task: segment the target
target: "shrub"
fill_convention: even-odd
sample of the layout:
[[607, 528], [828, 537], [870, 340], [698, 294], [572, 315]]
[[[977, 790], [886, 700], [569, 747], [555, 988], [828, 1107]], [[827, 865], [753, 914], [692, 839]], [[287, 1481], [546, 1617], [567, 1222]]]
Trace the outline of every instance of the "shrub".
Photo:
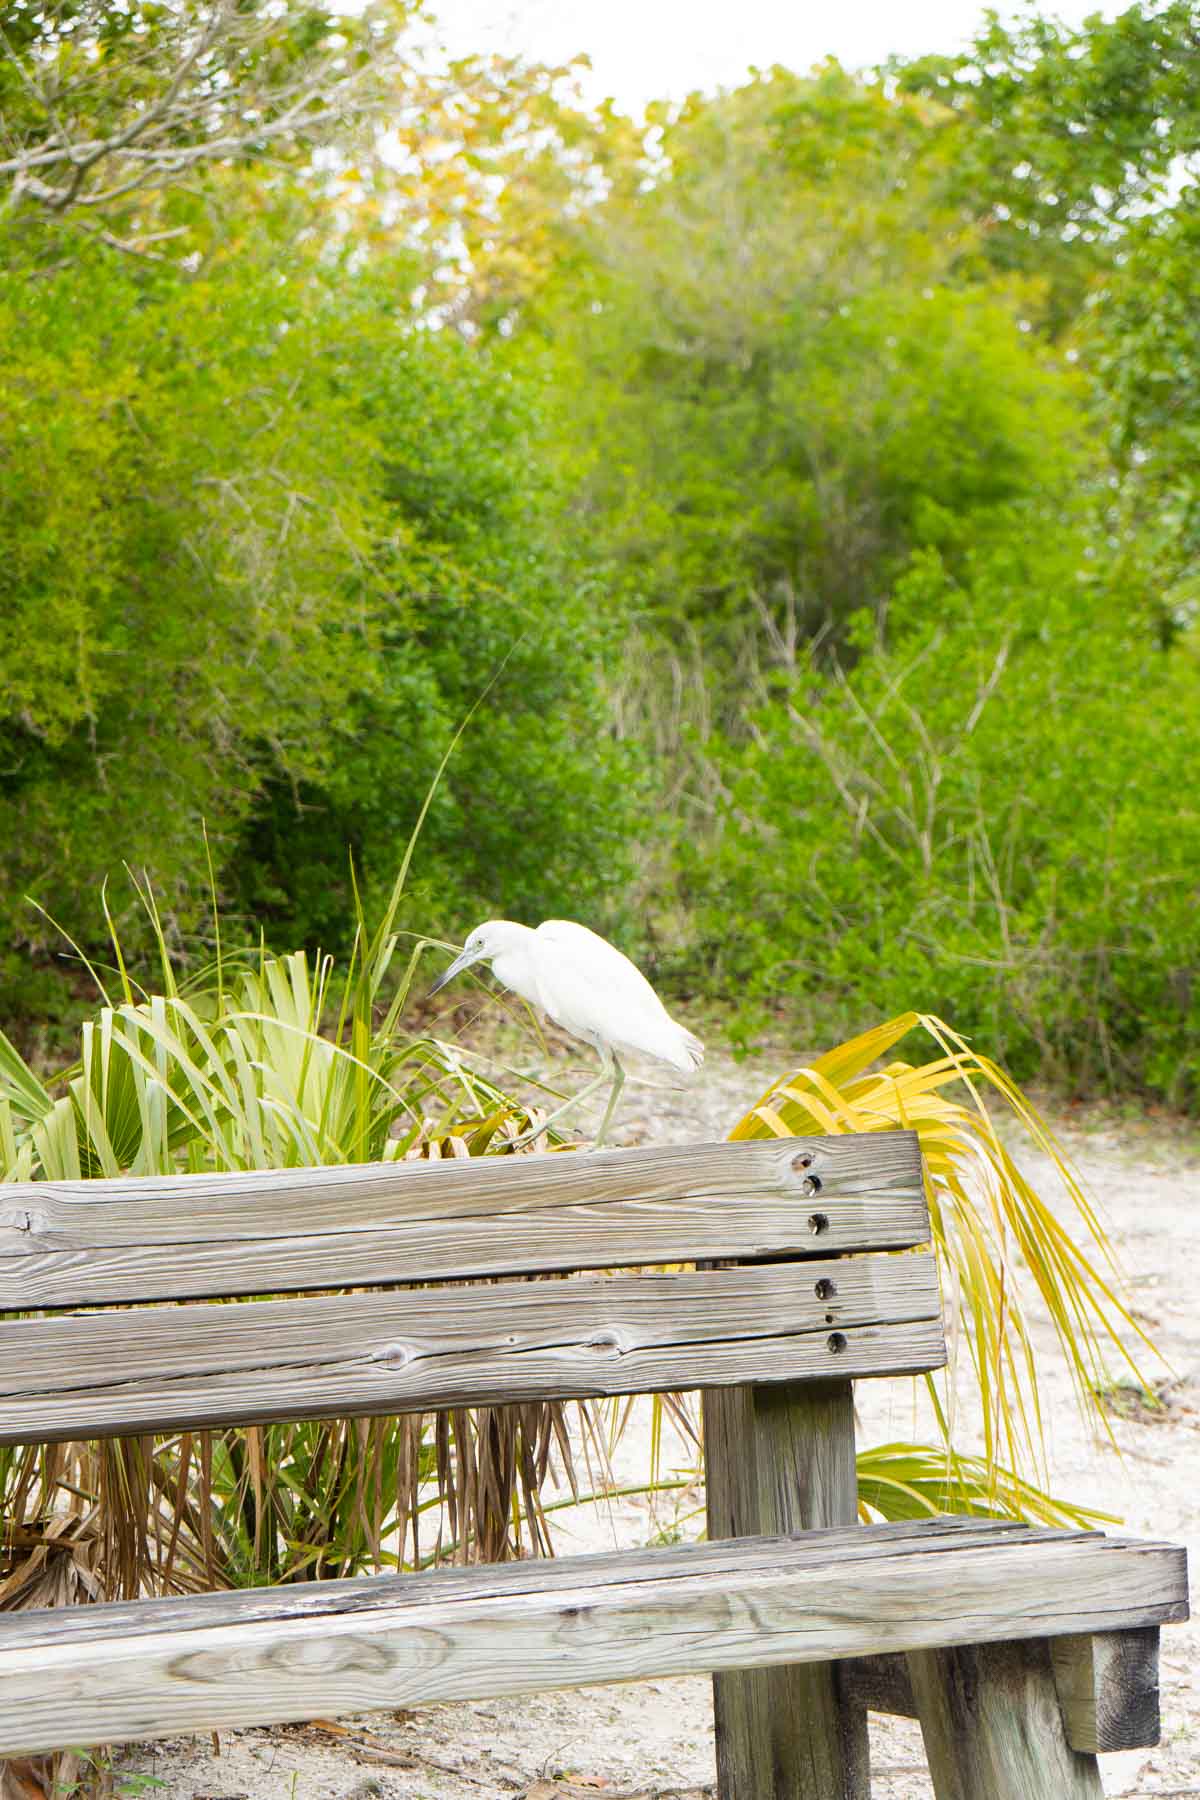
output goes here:
[[899, 591], [893, 647], [866, 643], [856, 668], [822, 675], [809, 663], [755, 717], [752, 743], [722, 748], [720, 768], [727, 795], [719, 836], [690, 859], [688, 880], [699, 909], [706, 980], [786, 1011], [799, 1006], [808, 1033], [902, 1008], [919, 991], [937, 1011], [957, 1017], [1018, 1075], [1037, 1072], [1088, 1088], [1141, 1086], [1182, 1104], [1200, 1092], [1200, 974], [1196, 954], [1200, 821], [1193, 776], [1200, 749], [1200, 669], [1185, 649], [1162, 649], [1143, 619], [1091, 581], [1004, 607], [985, 567], [959, 586], [931, 556], [918, 562]]
[[[222, 887], [247, 917], [227, 924], [252, 940], [262, 922], [309, 946], [343, 947], [354, 927], [346, 845], [381, 904], [449, 734], [503, 665], [476, 735], [468, 735], [430, 813], [421, 868], [448, 922], [471, 911], [555, 912], [573, 902], [595, 910], [620, 889], [634, 763], [605, 733], [595, 669], [605, 640], [577, 568], [550, 547], [535, 399], [483, 353], [416, 326], [401, 303], [403, 266], [370, 273], [308, 264], [248, 245], [192, 278], [97, 249], [38, 264], [13, 233], [0, 283], [0, 464], [0, 903], [10, 941], [50, 942], [27, 892], [94, 946], [92, 894], [123, 861], [149, 873], [176, 934], [189, 935], [205, 913], [207, 834]], [[28, 988], [0, 1009], [9, 1018], [35, 997]]]

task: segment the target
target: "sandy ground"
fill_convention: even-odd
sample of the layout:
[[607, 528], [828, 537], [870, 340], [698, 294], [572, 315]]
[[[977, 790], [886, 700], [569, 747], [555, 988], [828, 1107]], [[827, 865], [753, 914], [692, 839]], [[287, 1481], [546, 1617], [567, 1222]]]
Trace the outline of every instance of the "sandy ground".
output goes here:
[[[687, 1679], [562, 1692], [520, 1701], [434, 1707], [416, 1713], [378, 1714], [299, 1727], [241, 1731], [223, 1736], [218, 1755], [208, 1737], [174, 1739], [133, 1749], [118, 1766], [117, 1792], [161, 1795], [166, 1800], [484, 1800], [489, 1795], [541, 1800], [625, 1800], [632, 1795], [692, 1800], [714, 1792], [709, 1682]], [[1048, 1356], [1043, 1393], [1055, 1492], [1121, 1515], [1129, 1532], [1200, 1545], [1200, 1132], [1146, 1116], [1083, 1111], [1056, 1115], [1056, 1124], [1104, 1213], [1126, 1267], [1136, 1313], [1170, 1361], [1157, 1411], [1135, 1406], [1114, 1421], [1120, 1461], [1078, 1421], [1065, 1371]], [[1200, 1796], [1200, 1625], [1166, 1628], [1162, 1642], [1163, 1736], [1160, 1747], [1102, 1758], [1106, 1794], [1115, 1798]], [[760, 1095], [780, 1064], [711, 1058], [702, 1077], [686, 1094], [628, 1088], [617, 1137], [624, 1143], [716, 1139]], [[694, 1480], [695, 1449], [677, 1436], [666, 1441], [664, 1464], [688, 1485], [650, 1502], [639, 1497], [557, 1515], [559, 1551], [688, 1540], [702, 1529], [703, 1490]], [[931, 1795], [917, 1726], [904, 1721], [872, 1720], [873, 1792], [878, 1800], [922, 1800]], [[911, 1382], [860, 1382], [857, 1393], [863, 1443], [915, 1435]], [[649, 1403], [641, 1401], [613, 1459], [618, 1482], [646, 1479]], [[1049, 1173], [1017, 1140], [1023, 1163], [1035, 1180]], [[1050, 1348], [1050, 1327], [1038, 1327], [1038, 1341]]]

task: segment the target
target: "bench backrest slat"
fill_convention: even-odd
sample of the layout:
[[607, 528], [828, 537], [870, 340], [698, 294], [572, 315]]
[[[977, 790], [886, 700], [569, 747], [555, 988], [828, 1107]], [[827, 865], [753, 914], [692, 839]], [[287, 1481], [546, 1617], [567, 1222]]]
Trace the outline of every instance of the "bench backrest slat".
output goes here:
[[306, 1298], [279, 1302], [175, 1306], [0, 1323], [0, 1442], [65, 1439], [314, 1417], [375, 1415], [455, 1406], [926, 1370], [945, 1361], [938, 1283], [933, 1256], [922, 1253], [706, 1270]]
[[424, 1164], [391, 1163], [298, 1170], [0, 1186], [0, 1311], [305, 1290], [703, 1260], [734, 1260], [913, 1246], [928, 1240], [929, 1230], [915, 1133], [882, 1133]]
[[[928, 1242], [929, 1227], [916, 1134], [885, 1133], [524, 1157], [0, 1186], [0, 1312], [43, 1315], [0, 1319], [0, 1444], [87, 1438], [308, 1418], [366, 1416], [474, 1405], [912, 1372], [938, 1367], [946, 1356], [935, 1262], [928, 1252], [896, 1255]], [[583, 1277], [579, 1271], [697, 1262], [707, 1267]], [[487, 1280], [557, 1274], [574, 1279]], [[349, 1286], [383, 1292], [315, 1293]]]

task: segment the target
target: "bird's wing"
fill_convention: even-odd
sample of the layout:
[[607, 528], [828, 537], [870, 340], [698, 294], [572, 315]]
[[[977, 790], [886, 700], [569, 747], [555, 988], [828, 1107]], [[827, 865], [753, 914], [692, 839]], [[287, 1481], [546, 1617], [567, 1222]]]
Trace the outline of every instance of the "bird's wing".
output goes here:
[[703, 1048], [670, 1015], [648, 981], [624, 955], [588, 929], [568, 921], [549, 921], [536, 931], [539, 991], [543, 1010], [567, 1030], [599, 1046], [645, 1053], [685, 1070], [698, 1066]]
[[644, 1011], [647, 1016], [669, 1016], [653, 987], [632, 961], [600, 935], [573, 921], [550, 920], [542, 923], [535, 932], [539, 956], [546, 956], [546, 967], [553, 965], [557, 977], [566, 981], [577, 981], [625, 1008]]

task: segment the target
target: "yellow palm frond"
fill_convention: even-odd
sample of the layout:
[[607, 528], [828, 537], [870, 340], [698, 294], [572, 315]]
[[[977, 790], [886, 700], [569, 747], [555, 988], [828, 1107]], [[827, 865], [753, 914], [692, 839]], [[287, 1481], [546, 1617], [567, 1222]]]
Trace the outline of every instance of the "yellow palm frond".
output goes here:
[[[939, 1259], [952, 1327], [951, 1385], [958, 1372], [953, 1349], [965, 1343], [978, 1404], [983, 1469], [993, 1493], [1018, 1491], [1010, 1468], [1023, 1467], [1045, 1476], [1045, 1443], [1029, 1309], [1040, 1304], [1053, 1327], [1084, 1416], [1109, 1432], [1108, 1417], [1098, 1397], [1116, 1361], [1145, 1386], [1129, 1348], [1130, 1337], [1154, 1351], [1120, 1296], [1120, 1278], [1111, 1241], [1066, 1152], [1039, 1111], [1001, 1068], [934, 1015], [908, 1012], [868, 1030], [777, 1081], [729, 1134], [733, 1139], [913, 1128], [920, 1138], [934, 1247]], [[1018, 1127], [1054, 1170], [1055, 1206], [1025, 1176], [999, 1129], [999, 1120]], [[938, 1053], [924, 1064], [898, 1060], [891, 1055], [903, 1039], [920, 1030]], [[941, 1403], [936, 1410], [945, 1437], [953, 1408]]]

